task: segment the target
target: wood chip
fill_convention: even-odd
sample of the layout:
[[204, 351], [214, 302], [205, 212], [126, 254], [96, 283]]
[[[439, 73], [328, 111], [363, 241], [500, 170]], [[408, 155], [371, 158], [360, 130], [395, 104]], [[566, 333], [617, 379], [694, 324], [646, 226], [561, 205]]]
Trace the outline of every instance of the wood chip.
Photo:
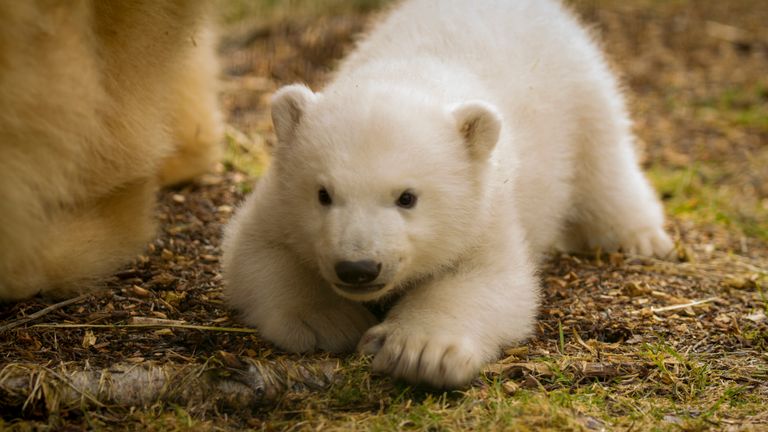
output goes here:
[[130, 294], [143, 298], [147, 298], [151, 297], [151, 292], [148, 290], [144, 288], [137, 285], [133, 285], [127, 290]]

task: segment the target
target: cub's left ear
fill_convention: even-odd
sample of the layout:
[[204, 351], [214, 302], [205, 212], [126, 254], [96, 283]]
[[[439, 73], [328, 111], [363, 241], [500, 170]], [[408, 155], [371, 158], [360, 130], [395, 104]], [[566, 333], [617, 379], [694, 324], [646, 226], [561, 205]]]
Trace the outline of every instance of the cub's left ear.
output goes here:
[[475, 160], [482, 160], [488, 158], [498, 142], [501, 128], [501, 116], [493, 106], [487, 103], [480, 101], [471, 101], [458, 104], [452, 107], [451, 111], [456, 121], [456, 126], [458, 131], [464, 140], [471, 155]]

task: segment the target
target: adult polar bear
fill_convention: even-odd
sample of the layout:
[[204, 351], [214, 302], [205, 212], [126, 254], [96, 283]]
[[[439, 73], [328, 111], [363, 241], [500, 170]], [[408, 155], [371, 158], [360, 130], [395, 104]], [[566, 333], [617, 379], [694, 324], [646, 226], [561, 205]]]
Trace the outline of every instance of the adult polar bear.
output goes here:
[[98, 281], [140, 252], [154, 234], [153, 210], [157, 185], [182, 182], [206, 171], [218, 158], [222, 124], [217, 101], [215, 44], [207, 1], [149, 0], [114, 1], [90, 0], [82, 1], [0, 1], [0, 211], [0, 302], [21, 299], [40, 293], [62, 297], [99, 286]]
[[[505, 346], [530, 336], [536, 316], [539, 292], [535, 261], [548, 247], [620, 249], [635, 254], [665, 256], [674, 246], [663, 229], [663, 209], [638, 167], [628, 116], [617, 84], [593, 40], [558, 2], [537, 0], [411, 0], [400, 5], [362, 41], [321, 94], [295, 84], [281, 89], [273, 98], [273, 118], [278, 139], [273, 165], [226, 231], [224, 265], [228, 302], [266, 337], [287, 351], [358, 349], [374, 355], [373, 369], [407, 380], [444, 388], [464, 385]], [[402, 295], [380, 324], [359, 302], [374, 301], [394, 293]]]

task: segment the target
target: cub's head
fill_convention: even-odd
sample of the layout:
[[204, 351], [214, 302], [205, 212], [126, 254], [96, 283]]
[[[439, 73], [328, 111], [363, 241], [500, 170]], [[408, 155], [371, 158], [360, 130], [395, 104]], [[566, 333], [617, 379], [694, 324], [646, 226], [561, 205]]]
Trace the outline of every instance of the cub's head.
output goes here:
[[339, 294], [352, 300], [365, 301], [378, 299], [397, 287], [430, 275], [444, 267], [450, 267], [475, 241], [489, 210], [486, 177], [492, 152], [499, 138], [501, 120], [493, 107], [481, 102], [470, 102], [449, 106], [439, 106], [415, 95], [394, 90], [335, 92], [316, 94], [304, 86], [292, 85], [280, 89], [273, 98], [272, 115], [278, 142], [274, 155], [273, 168], [282, 211], [292, 231], [286, 240], [311, 265], [317, 266], [322, 276]]

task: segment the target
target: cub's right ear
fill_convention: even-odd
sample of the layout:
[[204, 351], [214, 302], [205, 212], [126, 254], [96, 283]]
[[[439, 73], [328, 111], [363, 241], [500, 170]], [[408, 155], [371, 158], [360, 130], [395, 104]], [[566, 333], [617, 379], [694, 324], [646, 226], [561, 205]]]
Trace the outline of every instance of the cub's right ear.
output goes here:
[[278, 139], [278, 143], [283, 144], [287, 143], [292, 139], [296, 129], [308, 105], [316, 100], [316, 94], [304, 85], [295, 84], [287, 86], [281, 88], [273, 95], [271, 105], [272, 118], [276, 134]]

